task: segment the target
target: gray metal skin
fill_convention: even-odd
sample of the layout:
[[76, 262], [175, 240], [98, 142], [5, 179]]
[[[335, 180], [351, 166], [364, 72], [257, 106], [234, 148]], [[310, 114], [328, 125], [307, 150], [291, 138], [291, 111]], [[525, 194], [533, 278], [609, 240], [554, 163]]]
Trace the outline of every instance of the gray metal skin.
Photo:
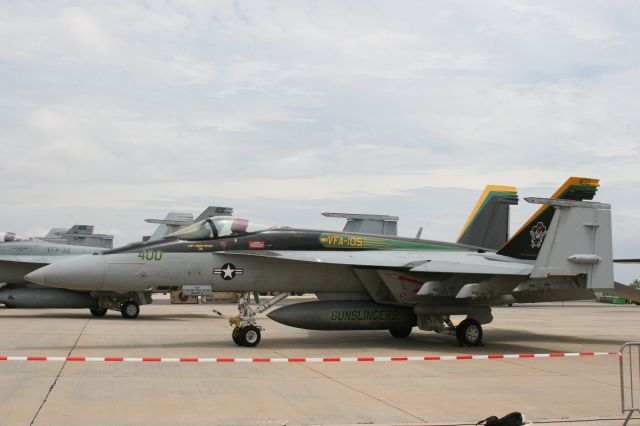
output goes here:
[[99, 308], [98, 299], [85, 292], [75, 291], [63, 289], [48, 288], [31, 284], [15, 286], [10, 285], [4, 288], [0, 292], [0, 302], [11, 308], [22, 308], [39, 309], [44, 308], [79, 309], [95, 309]]
[[57, 244], [34, 239], [0, 243], [0, 303], [11, 308], [87, 308], [91, 309], [97, 307], [97, 299], [91, 297], [86, 293], [81, 293], [67, 290], [46, 288], [28, 283], [24, 278], [25, 275], [48, 264], [56, 262], [67, 257], [93, 253], [102, 249], [91, 247]]
[[78, 246], [58, 244], [46, 242], [36, 239], [0, 243], [0, 283], [6, 283], [17, 284], [26, 283], [24, 276], [28, 273], [41, 267], [48, 264], [53, 263], [67, 256], [86, 254], [91, 254], [97, 251], [104, 250], [93, 247]]
[[[119, 310], [124, 302], [133, 301], [138, 304], [152, 303], [151, 293], [179, 289], [176, 285], [157, 286], [151, 291], [140, 291], [136, 288], [115, 291], [98, 291], [88, 292], [81, 289], [75, 290], [49, 288], [34, 284], [25, 284], [24, 276], [44, 266], [61, 260], [65, 257], [96, 253], [105, 249], [100, 248], [47, 242], [39, 239], [29, 239], [0, 243], [0, 303], [10, 308], [40, 308], [95, 309], [102, 308]], [[159, 224], [153, 235], [144, 239], [151, 242], [161, 240], [171, 233], [213, 215], [230, 216], [234, 210], [229, 207], [208, 206], [195, 220], [190, 213], [171, 212], [163, 219], [144, 219], [149, 223]]]
[[[592, 298], [594, 289], [613, 288], [611, 225], [610, 206], [592, 202], [542, 199], [528, 200], [544, 206], [521, 230], [497, 252], [458, 244], [421, 240], [283, 228], [239, 236], [191, 241], [180, 240], [181, 234], [160, 244], [133, 247], [105, 254], [82, 256], [42, 268], [26, 277], [30, 281], [48, 286], [90, 291], [149, 291], [161, 285], [208, 284], [215, 291], [261, 292], [266, 291], [316, 293], [323, 303], [329, 299], [339, 304], [338, 309], [362, 310], [358, 304], [365, 301], [372, 304], [369, 310], [392, 306], [408, 308], [414, 313], [403, 327], [389, 329], [395, 337], [406, 337], [416, 322], [420, 329], [454, 334], [462, 344], [479, 345], [482, 337], [481, 324], [492, 322], [491, 307], [525, 300], [529, 302]], [[235, 342], [244, 346], [255, 346], [260, 340], [259, 329], [247, 301], [239, 306], [239, 316], [230, 321], [236, 326], [232, 335]], [[327, 318], [336, 307], [317, 306], [312, 326], [303, 312], [280, 318], [289, 325], [319, 329], [345, 329], [344, 320]], [[533, 259], [526, 259], [503, 255], [513, 250], [520, 250], [526, 236]], [[451, 315], [466, 315], [466, 319], [455, 328], [451, 321]], [[370, 324], [370, 329], [380, 329], [380, 324]], [[365, 325], [359, 324], [349, 329], [362, 329]], [[363, 318], [372, 321], [366, 312]]]
[[[0, 303], [10, 308], [56, 308], [79, 309], [96, 309], [101, 308], [120, 309], [123, 303], [133, 299], [138, 303], [151, 303], [151, 294], [141, 294], [134, 292], [91, 292], [63, 289], [55, 289], [31, 284], [25, 285], [24, 276], [35, 270], [68, 257], [99, 252], [112, 247], [88, 247], [87, 244], [93, 241], [102, 241], [104, 234], [93, 234], [93, 226], [75, 225], [67, 231], [63, 228], [51, 230], [47, 236], [62, 235], [75, 244], [63, 244], [44, 241], [36, 238], [4, 242], [0, 243]], [[184, 227], [194, 223], [193, 215], [189, 213], [171, 212], [163, 219], [145, 219], [149, 223], [155, 223], [159, 225], [148, 241], [159, 240]], [[232, 214], [232, 208], [209, 206], [195, 220], [200, 220], [214, 214], [227, 215]], [[85, 237], [84, 239], [71, 237]], [[96, 237], [88, 241], [89, 237]]]
[[[7, 293], [1, 299], [12, 306], [35, 307], [81, 307], [82, 303], [76, 295], [81, 294], [84, 301], [90, 309], [95, 309], [96, 301], [101, 312], [106, 308], [116, 309], [120, 308], [124, 317], [123, 301], [136, 304], [133, 308], [137, 309], [138, 304], [152, 303], [151, 292], [172, 290], [180, 288], [171, 282], [160, 283], [151, 289], [139, 289], [123, 288], [117, 292], [98, 290], [94, 290], [88, 293], [63, 289], [51, 289], [37, 293], [24, 291]], [[474, 210], [461, 237], [465, 239], [465, 243], [480, 246], [492, 246], [486, 241], [492, 241], [497, 247], [506, 241], [508, 233], [508, 212], [503, 211], [511, 204], [517, 203], [517, 194], [513, 193], [492, 198], [476, 215]], [[328, 217], [335, 217], [347, 219], [343, 233], [362, 233], [397, 236], [397, 216], [345, 213], [322, 213]], [[158, 230], [150, 237], [145, 237], [143, 241], [157, 240], [188, 225], [213, 215], [229, 215], [233, 210], [229, 208], [209, 207], [194, 221], [192, 216], [178, 213], [170, 213], [164, 220], [146, 219], [147, 222], [159, 224]], [[321, 320], [315, 327], [340, 329], [349, 328], [377, 329], [390, 327], [390, 325], [373, 322], [341, 323], [323, 324]], [[287, 324], [286, 318], [299, 318], [295, 311], [281, 309], [269, 315], [274, 315]], [[415, 325], [416, 319], [410, 308], [403, 308], [404, 312], [409, 312], [411, 326]], [[335, 295], [324, 292], [317, 295], [321, 298], [329, 298]], [[477, 202], [482, 204], [490, 185]], [[350, 295], [340, 294], [340, 297], [352, 297], [361, 298], [361, 295]], [[312, 321], [301, 326], [309, 327], [316, 322]], [[371, 311], [374, 315], [379, 309], [373, 307]], [[359, 303], [358, 308], [363, 312], [364, 306]], [[495, 217], [490, 223], [485, 219]], [[322, 304], [323, 309], [328, 309], [328, 305]], [[409, 326], [405, 324], [404, 333]], [[195, 266], [191, 272], [195, 274]], [[35, 293], [40, 297], [32, 297]], [[314, 305], [315, 310], [320, 305]], [[247, 306], [246, 312], [251, 312]], [[406, 314], [402, 321], [406, 321]], [[353, 308], [349, 306], [344, 309]]]
[[[200, 252], [194, 250], [176, 253], [164, 252], [162, 262], [137, 258], [140, 251], [153, 246], [137, 245], [130, 249], [117, 249], [107, 256], [109, 260], [105, 262], [105, 257], [86, 257], [74, 262], [80, 273], [69, 276], [56, 277], [56, 271], [49, 269], [46, 285], [78, 290], [128, 292], [134, 293], [161, 290], [165, 287], [185, 284], [190, 285], [212, 285], [211, 263], [212, 259], [210, 251]], [[225, 280], [213, 286], [212, 291], [270, 291], [278, 289], [284, 285], [289, 286], [291, 292], [314, 293], [321, 287], [320, 298], [332, 293], [353, 293], [356, 299], [368, 298], [362, 288], [360, 279], [348, 265], [317, 265], [297, 262], [287, 266], [292, 273], [291, 279], [284, 279], [277, 274], [281, 266], [280, 260], [261, 257], [253, 259], [244, 257], [242, 261], [250, 265], [241, 279], [232, 283]], [[505, 243], [508, 226], [508, 214], [503, 211], [513, 202], [503, 199], [503, 203], [490, 203], [470, 225], [466, 237], [467, 245], [434, 242], [466, 250], [482, 250], [482, 244], [489, 234], [494, 242], [501, 236], [500, 244]], [[347, 213], [322, 213], [327, 217], [347, 218], [343, 233], [351, 235], [366, 235], [355, 230], [369, 230], [368, 235], [382, 235], [393, 237], [397, 234], [397, 216]], [[223, 265], [237, 260], [236, 255], [228, 257], [221, 253], [213, 253], [213, 263]], [[379, 264], [387, 254], [371, 253], [367, 254], [379, 257], [367, 261], [374, 265]], [[162, 225], [176, 226], [175, 220], [152, 220]], [[498, 216], [492, 224], [485, 218], [494, 214]], [[226, 215], [231, 212], [211, 210]], [[60, 284], [65, 278], [69, 280], [64, 285]], [[135, 261], [130, 261], [133, 253], [136, 257]], [[146, 266], [144, 270], [138, 270], [142, 264]], [[155, 267], [160, 267], [161, 271], [155, 272]], [[203, 220], [206, 216], [200, 215], [198, 219]], [[408, 241], [421, 241], [416, 239]], [[421, 254], [416, 258], [421, 259]]]
[[62, 244], [76, 246], [97, 247], [98, 248], [109, 249], [113, 248], [113, 243], [114, 235], [106, 234], [94, 234], [94, 226], [90, 225], [73, 225], [70, 229], [60, 228], [52, 228], [45, 237], [39, 238], [43, 241], [58, 244]]
[[487, 200], [488, 205], [478, 213], [478, 217], [475, 218], [475, 225], [462, 234], [457, 242], [461, 244], [466, 244], [498, 250], [507, 240], [509, 235], [509, 206], [519, 203], [517, 198], [493, 197]]

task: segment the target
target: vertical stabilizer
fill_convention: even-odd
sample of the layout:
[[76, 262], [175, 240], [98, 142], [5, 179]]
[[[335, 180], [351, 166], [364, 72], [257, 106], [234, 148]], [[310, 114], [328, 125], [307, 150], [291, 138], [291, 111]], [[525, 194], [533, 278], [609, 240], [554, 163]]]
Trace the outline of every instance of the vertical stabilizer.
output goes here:
[[[536, 211], [532, 216], [498, 251], [498, 254], [521, 259], [536, 260], [546, 236], [554, 214], [554, 210], [550, 205], [546, 204]], [[599, 185], [599, 179], [571, 177], [549, 198], [553, 200], [559, 199], [580, 201], [593, 199]]]
[[525, 201], [542, 204], [552, 210], [553, 217], [547, 231], [530, 278], [543, 278], [554, 276], [585, 276], [587, 288], [614, 288], [613, 271], [611, 217], [611, 207], [607, 204], [585, 201], [526, 198]]
[[509, 236], [509, 206], [518, 203], [517, 188], [510, 186], [487, 185], [477, 202], [472, 212], [460, 233], [457, 243], [492, 249], [497, 249], [505, 243]]

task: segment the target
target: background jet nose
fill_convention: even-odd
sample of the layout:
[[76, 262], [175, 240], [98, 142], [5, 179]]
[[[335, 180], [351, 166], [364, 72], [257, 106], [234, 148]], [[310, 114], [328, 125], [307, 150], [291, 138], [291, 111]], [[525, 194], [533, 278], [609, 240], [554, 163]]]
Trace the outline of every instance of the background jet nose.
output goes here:
[[47, 267], [42, 267], [26, 275], [24, 278], [28, 281], [35, 284], [44, 285], [45, 278], [45, 274], [43, 270]]
[[83, 255], [59, 261], [36, 270], [24, 276], [26, 280], [37, 284], [53, 287], [81, 290], [98, 290], [103, 286], [104, 280], [104, 256], [100, 255]]

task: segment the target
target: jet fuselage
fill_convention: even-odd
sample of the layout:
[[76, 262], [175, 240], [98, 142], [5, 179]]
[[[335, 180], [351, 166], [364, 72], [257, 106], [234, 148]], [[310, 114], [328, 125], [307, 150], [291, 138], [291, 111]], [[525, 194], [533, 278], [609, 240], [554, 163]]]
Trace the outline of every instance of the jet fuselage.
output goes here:
[[[241, 236], [193, 241], [185, 241], [174, 238], [157, 242], [133, 245], [93, 255], [76, 257], [72, 260], [43, 268], [29, 275], [31, 281], [48, 286], [87, 291], [140, 291], [161, 290], [165, 287], [184, 285], [211, 285], [213, 291], [288, 291], [340, 293], [364, 293], [362, 283], [350, 265], [324, 263], [319, 258], [317, 263], [286, 261], [286, 268], [276, 252], [291, 251], [310, 251], [324, 253], [341, 252], [344, 257], [355, 251], [407, 250], [422, 253], [429, 251], [460, 253], [478, 251], [471, 247], [457, 244], [414, 239], [334, 232], [300, 230], [281, 228]], [[376, 267], [374, 261], [369, 266]]]

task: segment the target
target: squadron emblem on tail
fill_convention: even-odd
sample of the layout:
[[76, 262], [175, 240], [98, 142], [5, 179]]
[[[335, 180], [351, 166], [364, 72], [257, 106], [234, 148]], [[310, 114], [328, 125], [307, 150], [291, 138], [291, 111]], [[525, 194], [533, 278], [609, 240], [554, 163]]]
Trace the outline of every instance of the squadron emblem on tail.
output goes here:
[[543, 222], [539, 222], [530, 230], [531, 240], [531, 248], [540, 248], [544, 240], [544, 238], [547, 232], [547, 229]]

